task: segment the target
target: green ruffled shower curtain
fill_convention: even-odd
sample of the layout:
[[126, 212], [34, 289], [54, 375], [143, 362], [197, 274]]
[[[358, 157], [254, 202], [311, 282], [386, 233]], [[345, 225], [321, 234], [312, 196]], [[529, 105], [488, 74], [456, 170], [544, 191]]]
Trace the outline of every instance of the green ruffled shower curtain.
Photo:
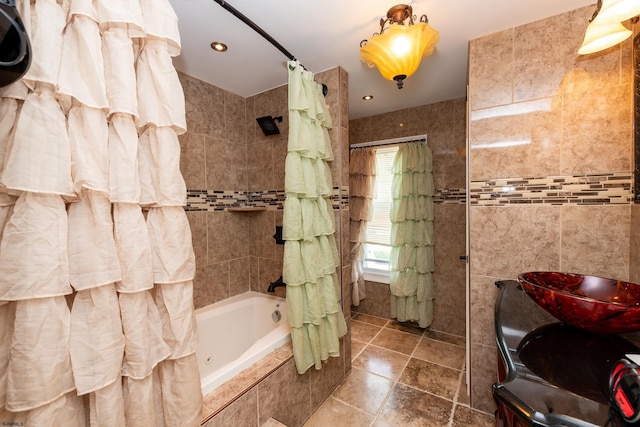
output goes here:
[[433, 317], [433, 283], [434, 257], [433, 250], [434, 242], [433, 219], [434, 210], [432, 197], [434, 193], [434, 186], [432, 176], [432, 153], [427, 144], [422, 142], [410, 142], [401, 145], [394, 159], [391, 220], [392, 224], [391, 242], [392, 246], [390, 265], [391, 317], [401, 321], [417, 321], [420, 327], [426, 328], [431, 324]]
[[286, 195], [283, 220], [283, 238], [285, 242], [283, 265], [283, 279], [287, 286], [286, 298], [295, 362], [298, 373], [302, 374], [312, 366], [321, 370], [323, 360], [339, 356], [339, 338], [346, 333], [346, 325], [340, 303], [339, 281], [335, 271], [340, 262], [335, 239], [335, 221], [330, 199], [332, 192], [331, 173], [327, 162], [333, 160], [328, 131], [331, 126], [331, 119], [319, 84], [315, 82], [313, 74], [307, 71], [296, 61], [288, 61], [289, 79], [288, 93], [289, 111], [289, 125], [288, 148], [285, 167], [285, 189]]

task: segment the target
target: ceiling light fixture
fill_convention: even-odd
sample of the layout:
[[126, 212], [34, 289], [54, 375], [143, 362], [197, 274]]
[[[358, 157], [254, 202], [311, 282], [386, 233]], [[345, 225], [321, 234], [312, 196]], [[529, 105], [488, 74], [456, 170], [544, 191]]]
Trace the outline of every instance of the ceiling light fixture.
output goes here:
[[373, 99], [373, 95], [366, 95], [361, 98], [364, 100], [368, 100], [366, 101]]
[[578, 49], [578, 54], [584, 55], [601, 51], [620, 43], [630, 37], [633, 32], [625, 27], [622, 22], [633, 18], [635, 22], [640, 14], [640, 3], [636, 0], [598, 0], [596, 10], [593, 15], [587, 28], [582, 46]]
[[210, 44], [210, 45], [213, 50], [217, 52], [226, 52], [228, 48], [227, 45], [221, 42], [215, 42], [215, 41]]
[[380, 18], [380, 33], [374, 33], [370, 39], [361, 41], [360, 58], [370, 67], [376, 66], [383, 77], [387, 79], [396, 81], [398, 88], [402, 90], [404, 79], [412, 75], [418, 68], [422, 57], [431, 55], [439, 38], [439, 32], [428, 24], [428, 19], [426, 15], [421, 16], [419, 22], [413, 22], [416, 18], [413, 14], [411, 5], [401, 4], [393, 7], [388, 10], [386, 19]]

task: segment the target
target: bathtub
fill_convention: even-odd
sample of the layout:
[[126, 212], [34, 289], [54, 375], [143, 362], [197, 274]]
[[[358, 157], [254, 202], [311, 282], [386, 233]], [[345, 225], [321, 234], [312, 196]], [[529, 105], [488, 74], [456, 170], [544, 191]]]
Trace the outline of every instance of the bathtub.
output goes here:
[[256, 292], [248, 292], [199, 309], [195, 311], [199, 336], [199, 346], [197, 353], [203, 395], [207, 394], [281, 345], [290, 340], [290, 327], [287, 321], [285, 299]]

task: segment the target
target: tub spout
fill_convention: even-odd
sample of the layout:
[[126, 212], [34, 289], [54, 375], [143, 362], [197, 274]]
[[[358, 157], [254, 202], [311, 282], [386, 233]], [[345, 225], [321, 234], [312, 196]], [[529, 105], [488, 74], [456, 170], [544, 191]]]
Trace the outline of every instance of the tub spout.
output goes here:
[[286, 283], [283, 282], [283, 278], [281, 275], [275, 282], [271, 282], [267, 290], [268, 292], [273, 293], [277, 287], [286, 286]]

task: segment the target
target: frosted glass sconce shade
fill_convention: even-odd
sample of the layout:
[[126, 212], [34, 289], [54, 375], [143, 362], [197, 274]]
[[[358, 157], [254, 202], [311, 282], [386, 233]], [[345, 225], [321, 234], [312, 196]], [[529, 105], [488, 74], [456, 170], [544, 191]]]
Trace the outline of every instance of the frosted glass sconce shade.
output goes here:
[[601, 23], [598, 16], [588, 25], [585, 35], [584, 41], [578, 52], [581, 55], [589, 54], [604, 50], [621, 42], [631, 36], [632, 31], [623, 26], [620, 22], [606, 23]]

